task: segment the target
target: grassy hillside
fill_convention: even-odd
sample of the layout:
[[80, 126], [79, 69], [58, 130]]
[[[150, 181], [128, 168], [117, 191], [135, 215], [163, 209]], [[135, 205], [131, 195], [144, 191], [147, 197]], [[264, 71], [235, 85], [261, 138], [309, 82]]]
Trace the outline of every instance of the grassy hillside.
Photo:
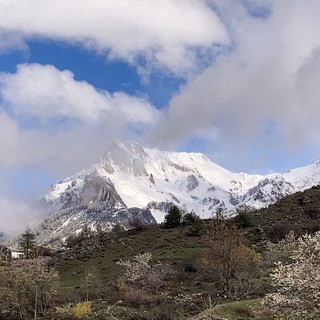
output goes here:
[[[115, 263], [121, 259], [124, 260], [132, 259], [137, 254], [151, 251], [154, 262], [159, 261], [164, 264], [171, 264], [177, 272], [181, 273], [181, 277], [186, 279], [186, 285], [182, 281], [178, 291], [182, 292], [185, 290], [193, 291], [196, 279], [192, 265], [196, 257], [205, 250], [206, 246], [203, 236], [186, 236], [187, 229], [183, 228], [165, 229], [157, 225], [152, 225], [145, 228], [141, 231], [130, 230], [122, 233], [106, 233], [83, 241], [72, 248], [60, 254], [57, 260], [57, 266], [61, 279], [61, 292], [68, 293], [73, 292], [72, 297], [76, 292], [79, 296], [83, 295], [86, 288], [86, 276], [89, 272], [103, 281], [103, 289], [109, 288], [110, 292], [114, 289], [115, 283], [118, 276], [123, 272], [123, 268]], [[93, 293], [97, 293], [96, 286]]]
[[286, 197], [273, 204], [266, 208], [254, 212], [252, 219], [252, 223], [261, 227], [264, 231], [267, 237], [273, 241], [283, 238], [285, 234], [286, 234], [292, 229], [298, 236], [307, 232], [314, 232], [320, 230], [320, 186], [317, 186], [310, 189]]
[[[266, 240], [276, 241], [292, 230], [299, 234], [318, 230], [320, 223], [320, 188], [315, 187], [309, 190], [286, 197], [268, 208], [245, 214], [241, 221], [238, 217], [224, 222], [227, 233], [219, 233], [216, 220], [204, 220], [200, 234], [195, 236], [190, 236], [190, 226], [180, 226], [176, 228], [167, 229], [160, 225], [145, 226], [142, 230], [116, 231], [108, 233], [103, 232], [74, 241], [71, 247], [54, 253], [51, 262], [59, 273], [60, 284], [53, 298], [58, 309], [52, 307], [50, 312], [41, 315], [43, 319], [114, 319], [143, 320], [162, 319], [166, 320], [181, 319], [199, 320], [212, 318], [233, 320], [248, 319], [272, 319], [272, 313], [261, 305], [261, 298], [272, 290], [269, 277], [270, 264], [263, 260], [266, 247]], [[152, 265], [156, 271], [155, 276], [161, 278], [160, 288], [125, 284], [124, 277], [126, 269], [116, 262], [131, 260], [138, 254], [147, 252], [152, 254]], [[241, 294], [233, 293], [227, 296], [221, 285], [221, 279], [213, 272], [219, 272], [219, 263], [223, 264], [224, 257], [217, 251], [227, 244], [231, 244], [240, 249], [238, 259], [242, 260], [241, 254], [248, 254], [237, 271], [239, 279], [232, 274], [230, 284], [240, 291], [238, 282], [241, 277], [241, 286], [247, 285], [248, 289]], [[75, 303], [87, 301], [93, 302], [87, 316], [78, 317], [72, 314]], [[1, 273], [5, 279], [10, 266], [2, 266]], [[248, 258], [256, 259], [257, 266], [248, 264]], [[229, 237], [231, 242], [224, 242], [224, 236]], [[10, 319], [7, 312], [4, 319]], [[261, 255], [256, 254], [254, 250], [259, 251]], [[237, 239], [242, 241], [237, 245]], [[3, 296], [7, 292], [2, 290]]]
[[[158, 225], [148, 226], [140, 231], [131, 230], [127, 232], [102, 234], [88, 239], [79, 243], [70, 249], [61, 253], [56, 259], [56, 264], [60, 275], [61, 283], [59, 293], [65, 301], [83, 301], [88, 293], [89, 300], [93, 300], [97, 302], [96, 309], [101, 308], [100, 302], [114, 305], [123, 300], [122, 293], [118, 286], [119, 279], [124, 272], [124, 268], [118, 265], [117, 261], [131, 259], [138, 253], [151, 252], [154, 263], [159, 262], [163, 265], [170, 265], [175, 275], [165, 280], [165, 285], [160, 297], [152, 297], [152, 302], [148, 301], [136, 302], [129, 299], [129, 303], [123, 303], [127, 307], [134, 307], [135, 313], [137, 305], [143, 311], [151, 302], [152, 308], [176, 308], [175, 314], [179, 314], [178, 319], [185, 319], [200, 312], [207, 307], [209, 297], [216, 304], [230, 299], [223, 297], [215, 281], [207, 274], [199, 269], [198, 257], [209, 255], [211, 244], [208, 240], [213, 221], [206, 220], [200, 236], [189, 236], [189, 226], [170, 229], [166, 229]], [[262, 278], [260, 287], [248, 296], [253, 297], [260, 297], [267, 291], [269, 286], [268, 281]], [[122, 301], [116, 312], [124, 312], [121, 308]], [[131, 319], [141, 319], [139, 314]], [[167, 307], [161, 307], [163, 302]]]

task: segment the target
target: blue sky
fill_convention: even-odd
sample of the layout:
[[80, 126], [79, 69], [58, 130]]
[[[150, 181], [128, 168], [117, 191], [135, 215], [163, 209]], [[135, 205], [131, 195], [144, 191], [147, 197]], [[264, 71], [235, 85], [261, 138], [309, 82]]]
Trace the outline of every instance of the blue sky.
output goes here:
[[157, 2], [148, 0], [56, 0], [12, 0], [0, 1], [0, 207], [15, 218], [29, 215], [22, 213], [30, 210], [29, 202], [47, 190], [49, 185], [95, 162], [113, 139], [132, 139], [146, 146], [166, 150], [203, 152], [214, 161], [232, 171], [256, 173], [283, 172], [291, 168], [307, 165], [319, 158], [319, 126], [320, 44], [319, 27], [320, 2], [316, 0], [241, 0], [165, 0]]

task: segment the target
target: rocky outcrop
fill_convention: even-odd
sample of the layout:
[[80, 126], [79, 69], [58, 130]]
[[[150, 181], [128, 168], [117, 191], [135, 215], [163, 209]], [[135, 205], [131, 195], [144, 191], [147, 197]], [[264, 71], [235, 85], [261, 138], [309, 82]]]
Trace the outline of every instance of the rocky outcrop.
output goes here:
[[59, 200], [61, 202], [60, 209], [52, 211], [37, 230], [37, 238], [40, 243], [44, 244], [49, 243], [59, 245], [66, 236], [80, 232], [82, 228], [87, 225], [95, 230], [98, 224], [104, 230], [110, 230], [114, 224], [119, 223], [128, 228], [131, 220], [137, 217], [142, 220], [147, 224], [152, 224], [156, 222], [149, 209], [132, 208], [128, 208], [119, 195], [111, 181], [104, 177], [99, 176], [96, 171], [84, 177], [84, 183], [80, 191], [76, 189], [76, 184], [72, 187], [68, 188], [61, 196]]

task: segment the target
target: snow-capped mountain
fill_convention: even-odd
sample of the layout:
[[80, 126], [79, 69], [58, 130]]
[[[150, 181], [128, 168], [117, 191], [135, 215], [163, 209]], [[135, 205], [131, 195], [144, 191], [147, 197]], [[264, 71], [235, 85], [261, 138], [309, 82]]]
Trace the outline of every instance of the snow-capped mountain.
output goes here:
[[264, 207], [287, 195], [309, 188], [320, 183], [320, 160], [306, 167], [295, 169], [283, 174], [257, 175], [252, 175], [244, 173], [233, 173], [219, 166], [200, 153], [186, 153], [168, 152], [150, 149], [144, 149], [136, 143], [120, 143], [112, 144], [97, 164], [70, 177], [51, 187], [49, 193], [42, 198], [50, 207], [52, 212], [42, 225], [41, 231], [51, 235], [67, 234], [77, 230], [86, 222], [93, 223], [99, 221], [109, 225], [118, 221], [128, 225], [128, 220], [136, 215], [144, 218], [148, 223], [161, 222], [171, 205], [175, 204], [188, 211], [193, 210], [203, 218], [207, 218], [219, 212], [227, 214], [244, 205], [256, 208]]

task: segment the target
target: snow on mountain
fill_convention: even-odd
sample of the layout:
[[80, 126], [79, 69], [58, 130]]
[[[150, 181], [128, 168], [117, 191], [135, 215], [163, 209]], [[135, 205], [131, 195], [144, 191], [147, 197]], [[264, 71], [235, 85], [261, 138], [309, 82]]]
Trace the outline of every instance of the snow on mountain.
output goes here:
[[317, 161], [307, 166], [294, 169], [288, 171], [287, 173], [283, 174], [285, 180], [292, 184], [298, 190], [304, 190], [310, 188], [315, 185], [319, 184], [320, 180], [320, 160]]
[[[244, 205], [259, 208], [267, 206], [285, 196], [311, 187], [320, 183], [320, 160], [306, 167], [295, 169], [283, 174], [257, 175], [252, 175], [244, 173], [233, 173], [219, 166], [200, 153], [186, 153], [168, 152], [150, 149], [144, 149], [136, 143], [114, 142], [107, 150], [99, 162], [88, 169], [82, 171], [52, 186], [44, 199], [53, 212], [46, 220], [50, 230], [65, 229], [71, 224], [73, 231], [87, 220], [94, 221], [90, 213], [95, 213], [94, 217], [112, 224], [122, 219], [128, 220], [132, 215], [131, 208], [135, 208], [135, 214], [140, 214], [151, 223], [152, 219], [151, 213], [157, 222], [161, 222], [171, 205], [175, 204], [188, 211], [193, 210], [203, 218], [210, 217], [218, 212], [228, 214], [233, 210]], [[69, 221], [78, 220], [77, 227]], [[56, 221], [55, 228], [49, 222]]]

